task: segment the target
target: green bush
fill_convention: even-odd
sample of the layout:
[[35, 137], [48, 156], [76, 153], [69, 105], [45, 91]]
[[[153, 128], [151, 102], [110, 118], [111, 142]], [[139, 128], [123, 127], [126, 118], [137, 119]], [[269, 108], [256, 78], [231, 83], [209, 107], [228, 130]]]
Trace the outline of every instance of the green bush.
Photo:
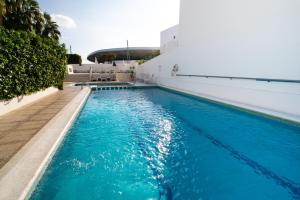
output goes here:
[[3, 99], [7, 100], [18, 96], [27, 95], [47, 88], [53, 86], [62, 89], [63, 85], [63, 81], [66, 73], [66, 67], [67, 61], [66, 50], [61, 46], [57, 40], [39, 36], [33, 33], [18, 31], [8, 30], [0, 27], [0, 99], [3, 100]]
[[81, 65], [82, 63], [82, 59], [80, 55], [76, 54], [69, 54], [67, 55], [68, 59], [68, 64], [77, 64]]

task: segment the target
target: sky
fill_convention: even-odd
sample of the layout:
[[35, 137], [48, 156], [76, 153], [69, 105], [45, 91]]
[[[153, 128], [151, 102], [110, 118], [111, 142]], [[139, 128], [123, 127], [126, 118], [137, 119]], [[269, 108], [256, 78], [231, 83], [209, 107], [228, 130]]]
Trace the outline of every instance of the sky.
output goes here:
[[126, 40], [129, 40], [129, 46], [134, 47], [159, 47], [160, 43], [160, 32], [170, 27], [179, 23], [179, 0], [38, 0], [41, 10], [47, 12], [51, 15], [53, 20], [57, 22], [60, 26], [60, 30], [62, 34], [61, 43], [65, 43], [68, 48], [71, 44], [72, 49], [72, 53], [76, 53], [81, 55], [84, 63], [88, 62], [86, 58], [88, 54], [99, 49], [125, 47], [126, 45]]

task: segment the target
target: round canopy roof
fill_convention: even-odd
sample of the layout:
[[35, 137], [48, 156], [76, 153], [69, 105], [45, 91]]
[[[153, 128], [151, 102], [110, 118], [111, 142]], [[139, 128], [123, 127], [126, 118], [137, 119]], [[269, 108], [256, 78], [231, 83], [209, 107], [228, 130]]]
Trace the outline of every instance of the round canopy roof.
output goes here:
[[132, 47], [128, 48], [116, 48], [99, 50], [92, 53], [88, 55], [87, 59], [92, 62], [95, 62], [95, 57], [97, 57], [98, 62], [102, 63], [106, 61], [121, 60], [127, 60], [127, 53], [129, 52], [130, 61], [131, 60], [148, 60], [154, 57], [159, 55], [159, 48], [153, 47]]

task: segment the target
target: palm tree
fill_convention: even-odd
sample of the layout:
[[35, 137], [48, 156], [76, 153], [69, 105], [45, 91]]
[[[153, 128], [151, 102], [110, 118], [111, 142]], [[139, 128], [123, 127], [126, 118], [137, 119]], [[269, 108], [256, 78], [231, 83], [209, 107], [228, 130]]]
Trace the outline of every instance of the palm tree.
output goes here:
[[23, 1], [21, 0], [5, 0], [6, 8], [6, 14], [4, 17], [4, 24], [5, 28], [18, 30], [22, 30], [23, 18], [23, 14], [22, 16], [23, 10]]
[[[37, 25], [42, 26], [43, 21], [42, 18], [42, 14], [39, 7], [38, 3], [34, 0], [26, 0], [24, 5], [23, 8], [24, 24], [26, 24], [28, 31], [38, 32], [41, 30], [37, 30]], [[40, 26], [39, 29], [41, 28]]]
[[59, 27], [55, 21], [54, 23], [51, 19], [51, 16], [47, 13], [45, 11], [44, 15], [45, 23], [44, 27], [44, 31], [42, 33], [43, 36], [54, 38], [54, 39], [59, 40], [59, 38], [61, 35], [60, 30], [59, 32]]
[[0, 26], [3, 22], [4, 27], [9, 29], [20, 30], [31, 32], [35, 32], [35, 33], [46, 37], [50, 37], [58, 40], [61, 34], [59, 30], [59, 26], [54, 22], [52, 21], [51, 16], [47, 13], [42, 13], [36, 0], [0, 0], [0, 13], [1, 11], [0, 19]]
[[26, 2], [25, 6], [26, 6], [25, 10], [25, 15], [27, 19], [27, 21], [26, 23], [28, 26], [29, 31], [32, 31], [36, 33], [37, 34], [42, 35], [43, 30], [44, 32], [45, 20], [44, 15], [42, 11], [41, 11], [37, 2], [35, 1], [37, 0], [26, 0]]
[[5, 0], [4, 2], [4, 0], [0, 0], [0, 27], [3, 23], [3, 18], [6, 12]]
[[34, 0], [5, 0], [6, 6], [6, 10], [7, 12], [4, 18], [4, 26], [9, 29], [28, 31], [35, 31], [35, 26], [37, 22], [38, 16], [42, 16], [38, 3]]

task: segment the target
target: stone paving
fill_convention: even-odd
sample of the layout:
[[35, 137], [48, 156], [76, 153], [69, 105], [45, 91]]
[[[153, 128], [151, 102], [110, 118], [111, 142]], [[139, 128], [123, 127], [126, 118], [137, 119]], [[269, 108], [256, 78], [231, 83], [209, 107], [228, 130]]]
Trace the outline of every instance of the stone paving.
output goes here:
[[80, 88], [72, 87], [67, 87], [62, 91], [56, 92], [56, 93], [37, 101], [32, 104], [23, 107], [0, 117], [0, 169], [41, 129], [50, 120], [63, 108], [80, 92]]

